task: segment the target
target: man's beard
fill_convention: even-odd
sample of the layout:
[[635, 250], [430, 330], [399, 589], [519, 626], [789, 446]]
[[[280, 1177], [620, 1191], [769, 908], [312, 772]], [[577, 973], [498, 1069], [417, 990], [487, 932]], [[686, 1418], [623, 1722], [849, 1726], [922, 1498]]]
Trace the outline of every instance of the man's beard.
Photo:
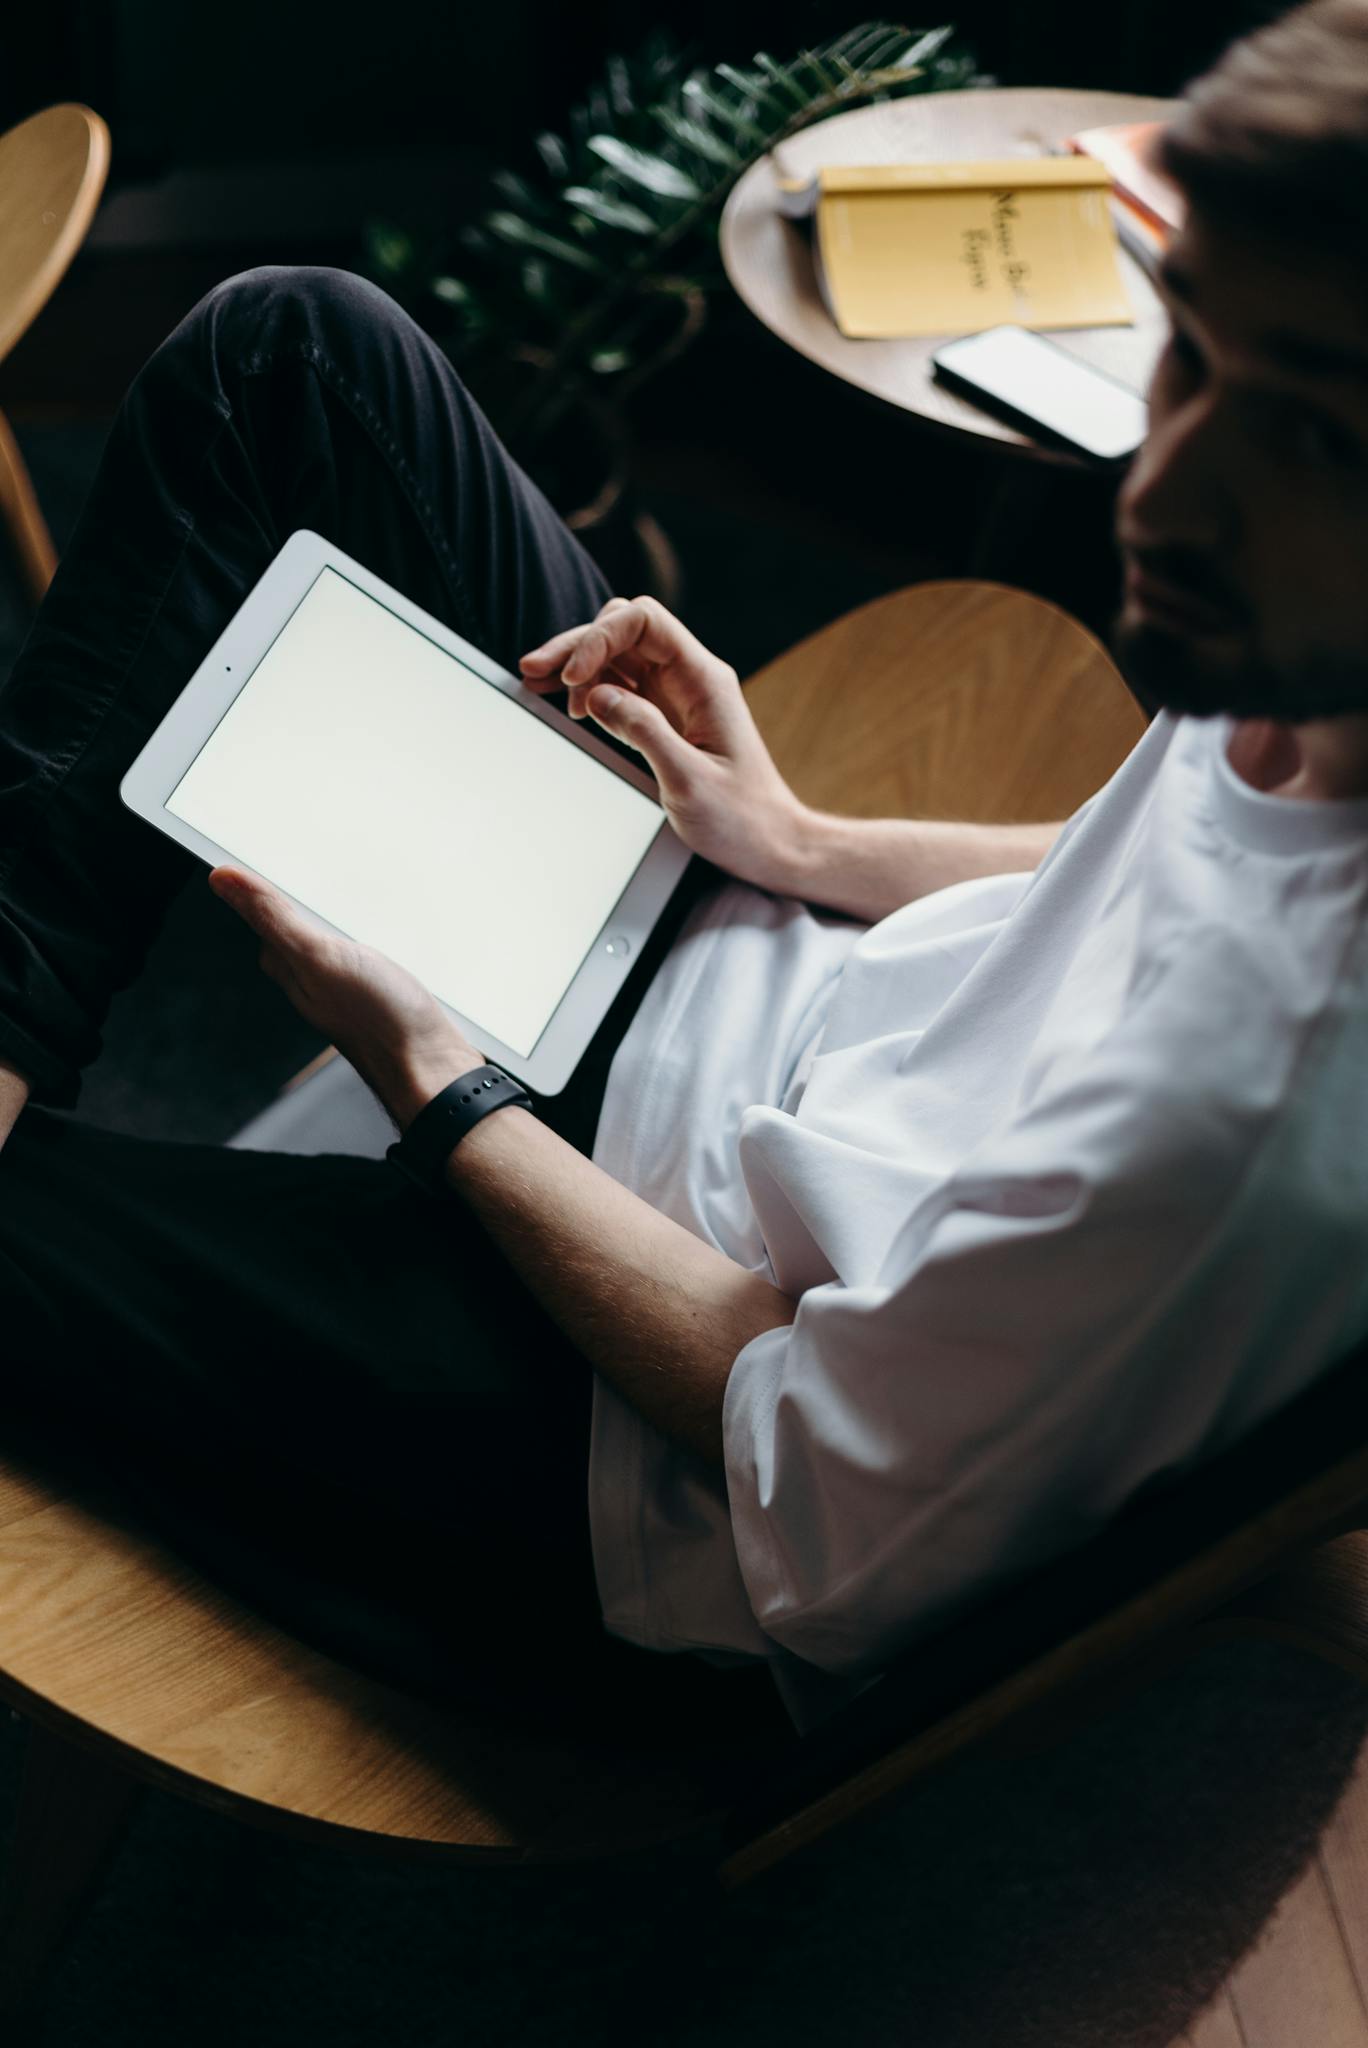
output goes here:
[[1313, 649], [1293, 667], [1270, 667], [1253, 650], [1237, 663], [1203, 662], [1195, 643], [1155, 625], [1127, 623], [1123, 614], [1117, 621], [1110, 639], [1120, 671], [1146, 708], [1202, 717], [1264, 718], [1287, 724], [1368, 712], [1368, 658]]

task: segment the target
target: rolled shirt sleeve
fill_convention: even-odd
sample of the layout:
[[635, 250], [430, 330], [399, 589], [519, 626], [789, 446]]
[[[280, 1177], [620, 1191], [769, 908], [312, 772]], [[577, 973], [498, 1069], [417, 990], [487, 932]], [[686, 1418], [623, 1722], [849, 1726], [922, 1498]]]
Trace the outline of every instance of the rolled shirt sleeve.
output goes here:
[[[758, 1624], [782, 1647], [831, 1673], [867, 1674], [960, 1603], [1081, 1542], [1149, 1476], [1185, 1461], [1275, 1388], [1278, 1359], [1230, 1398], [1235, 1372], [1266, 1348], [1264, 1275], [1289, 1271], [1288, 1219], [1273, 1217], [1256, 1166], [1277, 1116], [1190, 1099], [1181, 1083], [1137, 1096], [1132, 1079], [1110, 1061], [1052, 1093], [980, 1147], [878, 1250], [878, 1207], [864, 1215], [874, 1243], [863, 1260], [853, 1239], [831, 1246], [830, 1274], [802, 1290], [793, 1324], [763, 1332], [737, 1355], [725, 1393], [724, 1448], [730, 1513], [740, 1568]], [[757, 1110], [742, 1137], [742, 1159], [780, 1281], [813, 1262], [821, 1201], [798, 1131]], [[1335, 1255], [1309, 1231], [1307, 1286], [1335, 1285]]]

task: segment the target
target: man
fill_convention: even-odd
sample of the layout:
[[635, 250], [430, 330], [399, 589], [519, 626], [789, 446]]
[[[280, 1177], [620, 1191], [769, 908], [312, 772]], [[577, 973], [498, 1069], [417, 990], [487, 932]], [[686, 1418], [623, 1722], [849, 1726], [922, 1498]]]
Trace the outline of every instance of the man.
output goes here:
[[[1165, 159], [1192, 205], [1164, 269], [1173, 329], [1151, 391], [1151, 432], [1121, 491], [1122, 661], [1162, 713], [1114, 780], [1061, 830], [838, 820], [805, 811], [775, 773], [729, 670], [650, 600], [611, 600], [435, 355], [378, 293], [330, 273], [252, 273], [213, 292], [150, 362], [128, 396], [84, 521], [0, 704], [0, 1043], [12, 1140], [0, 1172], [0, 1280], [18, 1400], [123, 1427], [118, 1458], [153, 1457], [157, 1486], [186, 1462], [245, 1542], [272, 1456], [282, 1497], [341, 1493], [370, 1536], [389, 1518], [436, 1536], [471, 1679], [516, 1685], [557, 1649], [598, 1639], [583, 1572], [583, 1397], [595, 1369], [589, 1499], [596, 1596], [610, 1631], [640, 1645], [771, 1664], [800, 1716], [803, 1679], [858, 1685], [956, 1602], [1081, 1540], [1150, 1476], [1211, 1452], [1287, 1400], [1368, 1330], [1368, 1170], [1359, 1129], [1368, 1058], [1368, 290], [1362, 259], [1368, 176], [1368, 5], [1317, 0], [1238, 46], [1190, 94]], [[395, 1188], [379, 1163], [266, 1157], [116, 1139], [22, 1104], [70, 1102], [111, 988], [132, 972], [185, 858], [116, 808], [117, 776], [288, 530], [313, 525], [648, 759], [678, 831], [702, 858], [687, 922], [659, 947], [595, 1050], [613, 1055], [589, 1159], [554, 1128], [555, 1104], [488, 1115], [450, 1155], [445, 1207]], [[225, 867], [211, 882], [263, 939], [262, 965], [352, 1061], [400, 1126], [481, 1055], [407, 973], [316, 928], [262, 881]]]

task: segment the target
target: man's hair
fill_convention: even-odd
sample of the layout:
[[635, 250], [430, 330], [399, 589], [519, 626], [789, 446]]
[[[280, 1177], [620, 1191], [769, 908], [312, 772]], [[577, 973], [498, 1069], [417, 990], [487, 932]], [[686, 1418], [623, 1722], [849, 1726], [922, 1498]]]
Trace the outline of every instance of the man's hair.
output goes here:
[[1158, 162], [1201, 216], [1335, 246], [1352, 262], [1361, 262], [1368, 249], [1368, 0], [1311, 0], [1233, 44], [1209, 71], [1188, 88], [1179, 112], [1162, 133]]

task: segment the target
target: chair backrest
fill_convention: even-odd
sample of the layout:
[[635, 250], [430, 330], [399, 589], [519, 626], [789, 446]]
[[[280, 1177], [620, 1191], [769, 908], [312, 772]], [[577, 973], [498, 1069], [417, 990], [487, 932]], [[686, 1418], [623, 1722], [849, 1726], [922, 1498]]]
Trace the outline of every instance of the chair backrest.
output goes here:
[[110, 132], [100, 116], [81, 104], [67, 103], [45, 108], [0, 136], [0, 361], [6, 356], [43, 307], [66, 270], [86, 234], [102, 193], [110, 161]]
[[1076, 619], [1043, 599], [995, 584], [967, 580], [923, 583], [874, 600], [830, 624], [753, 676], [746, 685], [747, 702], [781, 771], [802, 798], [818, 809], [853, 816], [949, 818], [982, 823], [1038, 822], [1068, 817], [1104, 783], [1145, 730], [1145, 719], [1104, 648]]

